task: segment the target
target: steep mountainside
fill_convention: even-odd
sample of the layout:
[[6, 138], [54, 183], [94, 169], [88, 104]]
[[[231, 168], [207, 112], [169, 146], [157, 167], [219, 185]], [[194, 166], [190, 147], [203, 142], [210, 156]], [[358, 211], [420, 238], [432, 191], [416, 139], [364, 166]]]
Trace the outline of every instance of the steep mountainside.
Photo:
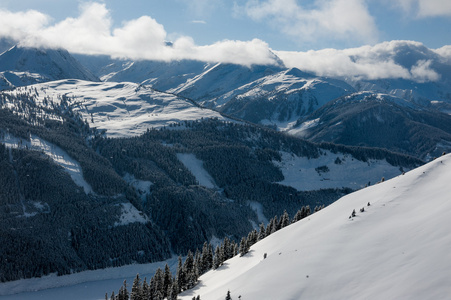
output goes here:
[[319, 109], [306, 118], [300, 120], [289, 132], [294, 135], [299, 136], [317, 142], [325, 141], [342, 144], [384, 148], [408, 154], [425, 159], [429, 159], [451, 149], [451, 115], [434, 110], [428, 110], [415, 103], [393, 96], [368, 92], [360, 92], [334, 100]]
[[37, 83], [69, 78], [94, 81], [100, 80], [70, 55], [66, 50], [60, 49], [56, 50], [46, 49], [28, 48], [15, 46], [0, 55], [0, 89], [11, 88], [17, 86], [22, 86]]
[[[390, 180], [345, 196], [326, 208], [265, 238], [250, 248], [250, 252], [241, 257], [237, 256], [225, 262], [223, 266], [200, 277], [197, 287], [180, 295], [180, 299], [191, 299], [199, 294], [202, 299], [224, 299], [229, 290], [232, 299], [426, 299], [445, 299], [451, 292], [448, 279], [451, 274], [451, 257], [448, 250], [451, 239], [449, 229], [451, 208], [449, 183], [451, 179], [451, 155], [447, 155], [419, 168]], [[357, 212], [354, 218], [350, 216], [353, 210]]]
[[[227, 236], [236, 241], [258, 224], [286, 210], [292, 215], [302, 206], [314, 207], [329, 204], [350, 191], [378, 181], [383, 177], [390, 178], [421, 164], [420, 160], [379, 149], [345, 147], [328, 144], [318, 145], [273, 131], [252, 126], [212, 119], [185, 121], [165, 129], [150, 129], [139, 137], [131, 132], [129, 137], [111, 139], [90, 128], [72, 97], [47, 93], [35, 88], [0, 93], [0, 126], [2, 149], [0, 181], [9, 188], [2, 191], [0, 209], [2, 224], [2, 253], [8, 253], [1, 262], [3, 271], [1, 280], [6, 281], [56, 272], [63, 274], [70, 272], [167, 258], [170, 252], [184, 254], [190, 249], [199, 248], [206, 241]], [[101, 106], [102, 97], [91, 103], [93, 119], [103, 114], [103, 110], [95, 111], [95, 105]], [[44, 257], [35, 255], [36, 248], [41, 253], [59, 253]], [[95, 90], [99, 88], [99, 83], [90, 83]], [[47, 95], [41, 98], [36, 95], [41, 93]], [[43, 268], [32, 269], [37, 264]]]

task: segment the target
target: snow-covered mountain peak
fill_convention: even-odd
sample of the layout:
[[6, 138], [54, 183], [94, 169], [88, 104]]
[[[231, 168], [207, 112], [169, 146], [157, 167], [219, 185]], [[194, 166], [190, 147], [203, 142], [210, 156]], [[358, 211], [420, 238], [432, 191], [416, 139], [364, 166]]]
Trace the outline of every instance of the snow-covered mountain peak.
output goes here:
[[[182, 294], [181, 299], [189, 299], [198, 294], [203, 299], [223, 299], [229, 290], [232, 298], [253, 299], [438, 299], [446, 299], [451, 293], [448, 279], [451, 274], [451, 257], [448, 250], [451, 243], [450, 223], [451, 203], [448, 198], [451, 175], [451, 155], [447, 155], [419, 168], [398, 177], [345, 196], [328, 207], [267, 237], [253, 246], [248, 254], [242, 257], [234, 257], [217, 270], [211, 271], [202, 276], [197, 287]], [[357, 211], [355, 217], [350, 217], [353, 210]]]
[[[23, 85], [40, 82], [72, 78], [77, 79], [93, 81], [99, 81], [99, 79], [89, 71], [76, 60], [64, 49], [51, 49], [33, 48], [14, 46], [0, 55], [0, 71], [3, 75], [6, 72], [16, 74], [24, 82], [15, 82], [14, 86]], [[27, 78], [24, 74], [38, 74], [41, 76], [35, 76]], [[31, 79], [35, 79], [34, 83]]]

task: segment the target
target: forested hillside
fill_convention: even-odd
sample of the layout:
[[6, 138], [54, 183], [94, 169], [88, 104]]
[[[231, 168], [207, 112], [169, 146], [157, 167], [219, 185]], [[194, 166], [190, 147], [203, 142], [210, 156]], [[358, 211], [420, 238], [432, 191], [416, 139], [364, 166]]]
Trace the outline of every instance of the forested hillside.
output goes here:
[[[379, 149], [338, 146], [331, 144], [319, 145], [267, 129], [213, 119], [188, 121], [157, 130], [150, 128], [141, 136], [111, 139], [91, 128], [71, 106], [66, 96], [59, 96], [58, 101], [47, 97], [41, 100], [27, 93], [8, 94], [3, 92], [0, 96], [1, 167], [0, 181], [5, 188], [0, 191], [1, 237], [0, 280], [6, 281], [52, 273], [64, 274], [84, 270], [167, 259], [171, 254], [185, 254], [191, 249], [201, 248], [205, 241], [227, 237], [236, 241], [269, 218], [287, 211], [291, 216], [303, 206], [315, 207], [329, 204], [350, 191], [385, 177], [392, 177], [421, 164], [420, 160]], [[303, 188], [295, 188], [288, 182], [300, 174], [310, 174]], [[208, 185], [192, 167], [194, 162], [210, 179]], [[348, 185], [343, 185], [336, 178], [349, 173]], [[33, 147], [35, 140], [47, 147]], [[67, 163], [73, 161], [79, 166], [79, 170]], [[318, 188], [323, 182], [331, 185], [327, 188]], [[82, 181], [74, 179], [74, 172]], [[55, 155], [55, 148], [62, 153]], [[347, 172], [352, 166], [354, 172]]]

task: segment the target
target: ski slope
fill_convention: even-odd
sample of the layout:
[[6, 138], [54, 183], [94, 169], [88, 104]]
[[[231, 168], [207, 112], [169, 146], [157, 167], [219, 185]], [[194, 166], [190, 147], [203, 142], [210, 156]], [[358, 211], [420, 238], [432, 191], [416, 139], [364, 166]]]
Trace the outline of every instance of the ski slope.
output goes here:
[[[398, 177], [345, 196], [323, 210], [277, 232], [254, 245], [249, 253], [242, 257], [235, 257], [216, 270], [210, 271], [201, 277], [197, 287], [180, 295], [180, 299], [190, 299], [197, 295], [206, 300], [224, 299], [229, 290], [233, 299], [285, 299], [449, 299], [451, 288], [449, 281], [451, 274], [451, 230], [451, 208], [449, 183], [451, 179], [451, 155], [447, 155]], [[357, 212], [355, 218], [349, 218], [353, 209]], [[366, 210], [360, 213], [362, 207]]]

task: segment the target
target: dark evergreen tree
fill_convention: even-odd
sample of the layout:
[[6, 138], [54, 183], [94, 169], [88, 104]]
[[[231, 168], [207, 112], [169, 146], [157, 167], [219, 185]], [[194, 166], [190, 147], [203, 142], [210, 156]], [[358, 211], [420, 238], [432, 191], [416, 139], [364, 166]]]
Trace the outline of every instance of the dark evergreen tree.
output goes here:
[[163, 281], [163, 288], [162, 293], [163, 291], [163, 297], [168, 297], [169, 292], [171, 287], [172, 287], [172, 282], [173, 280], [171, 271], [167, 263], [165, 266]]
[[205, 241], [202, 249], [201, 262], [201, 267], [199, 270], [199, 274], [201, 275], [203, 274], [212, 268], [213, 264], [213, 257], [212, 246], [208, 243], [206, 242]]
[[213, 269], [215, 269], [219, 268], [222, 263], [221, 253], [220, 248], [218, 245], [215, 249], [215, 251], [213, 259]]
[[175, 281], [173, 281], [172, 286], [171, 284], [170, 289], [168, 295], [168, 300], [177, 300], [177, 296], [179, 292], [179, 288], [177, 282]]
[[142, 292], [143, 298], [144, 300], [148, 300], [150, 297], [151, 296], [150, 291], [149, 284], [148, 286], [147, 280], [145, 277], [142, 285]]
[[293, 223], [298, 221], [302, 219], [302, 210], [298, 210], [293, 219]]
[[290, 219], [288, 214], [286, 210], [284, 210], [284, 212], [281, 218], [280, 224], [281, 222], [281, 228], [283, 228], [289, 225], [290, 223]]
[[225, 300], [232, 300], [230, 293], [230, 289], [227, 293]]
[[131, 291], [130, 296], [130, 300], [144, 300], [142, 287], [141, 282], [141, 278], [140, 280], [139, 274], [137, 274], [133, 282]]
[[260, 240], [264, 239], [266, 235], [265, 228], [264, 224], [262, 222], [259, 227], [258, 241], [259, 240]]
[[184, 269], [183, 270], [182, 259], [180, 255], [178, 258], [178, 266], [176, 272], [176, 279], [175, 279], [177, 286], [176, 284], [177, 289], [178, 287], [177, 294], [181, 292], [186, 283], [186, 275]]
[[155, 273], [153, 277], [154, 291], [153, 295], [154, 295], [155, 298], [160, 297], [163, 299], [164, 293], [164, 273], [162, 269], [160, 268], [158, 268]]
[[247, 239], [244, 236], [241, 240], [240, 244], [239, 249], [240, 256], [242, 256], [249, 252], [249, 247]]

